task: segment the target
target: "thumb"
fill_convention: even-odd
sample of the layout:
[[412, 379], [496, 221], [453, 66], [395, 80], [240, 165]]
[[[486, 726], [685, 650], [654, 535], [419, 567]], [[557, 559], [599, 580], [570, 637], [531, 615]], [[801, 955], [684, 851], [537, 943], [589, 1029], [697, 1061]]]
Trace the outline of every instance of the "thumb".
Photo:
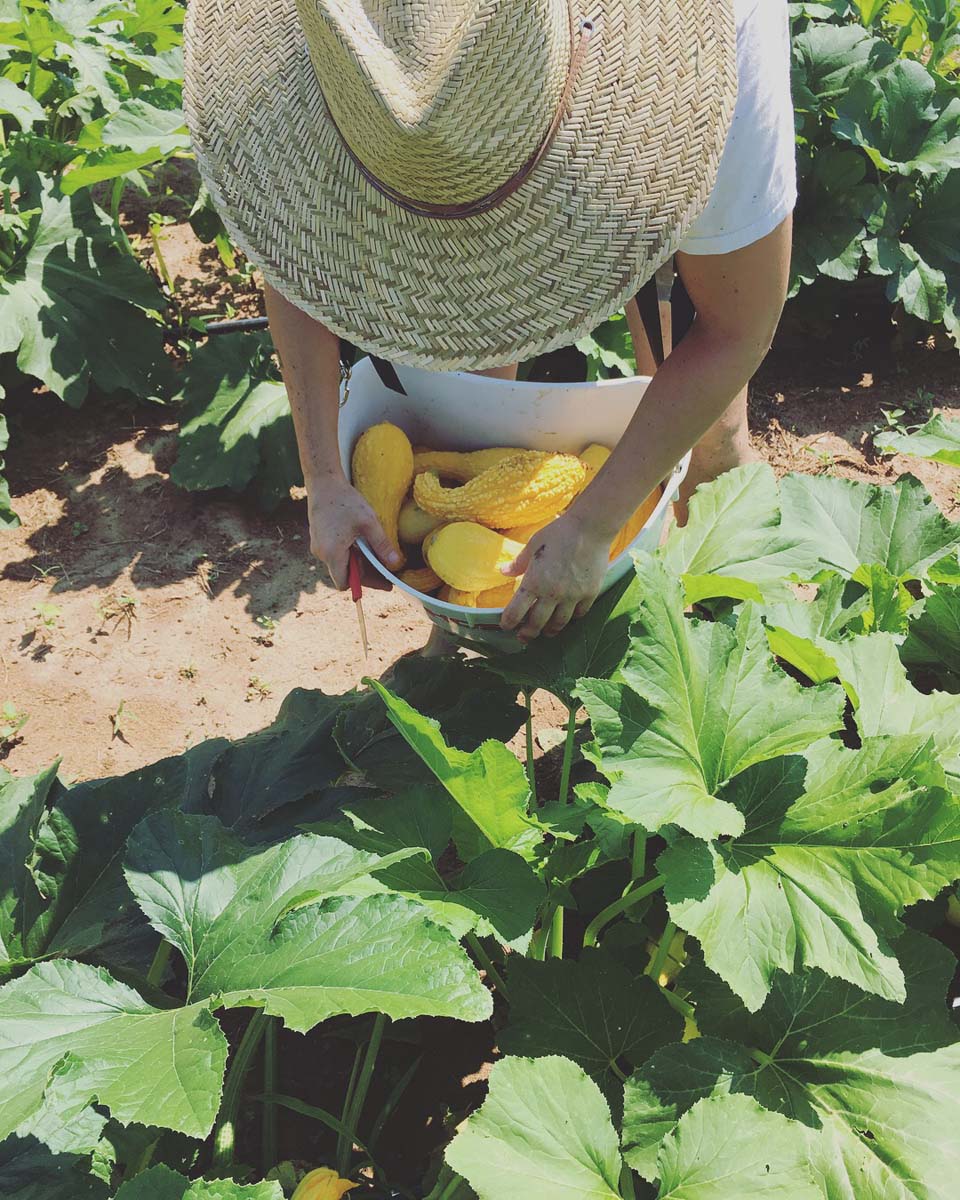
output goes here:
[[500, 568], [503, 575], [511, 577], [523, 576], [529, 565], [532, 553], [531, 544], [528, 542], [519, 555], [511, 562]]
[[374, 553], [383, 564], [390, 568], [396, 568], [400, 566], [402, 560], [400, 554], [384, 531], [380, 523], [375, 517], [371, 516], [363, 524], [360, 528], [360, 532], [367, 540]]

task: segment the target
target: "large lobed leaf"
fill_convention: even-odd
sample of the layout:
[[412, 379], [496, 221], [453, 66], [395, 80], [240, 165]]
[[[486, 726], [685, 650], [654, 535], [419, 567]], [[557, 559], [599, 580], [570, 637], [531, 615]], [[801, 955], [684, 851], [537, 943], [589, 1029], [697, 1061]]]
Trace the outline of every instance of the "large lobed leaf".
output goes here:
[[870, 738], [858, 752], [825, 740], [800, 755], [756, 765], [733, 781], [723, 794], [744, 816], [745, 828], [738, 837], [708, 849], [682, 838], [662, 854], [657, 866], [666, 877], [666, 894], [673, 921], [700, 940], [707, 964], [755, 1011], [765, 1001], [776, 972], [816, 968], [894, 1001], [904, 998], [903, 974], [885, 939], [901, 931], [896, 916], [909, 904], [934, 897], [960, 876], [960, 799], [948, 792], [928, 738]]
[[228, 1045], [206, 1002], [165, 1010], [157, 1009], [104, 970], [69, 961], [41, 963], [0, 989], [0, 1067], [6, 1084], [0, 1102], [0, 1139], [15, 1131], [30, 1133], [38, 1123], [76, 1119], [94, 1100], [105, 1106], [117, 1120], [167, 1127], [197, 1137], [206, 1137], [216, 1116]]
[[940, 414], [935, 414], [925, 425], [911, 433], [905, 434], [891, 431], [875, 435], [874, 440], [878, 448], [885, 453], [902, 453], [960, 468], [960, 421], [951, 420]]
[[623, 682], [584, 679], [577, 690], [590, 716], [595, 740], [585, 751], [612, 782], [607, 804], [653, 833], [672, 823], [702, 839], [737, 834], [745, 827], [742, 812], [718, 794], [725, 783], [751, 765], [799, 749], [842, 726], [843, 695], [833, 684], [806, 690], [785, 676], [773, 662], [757, 610], [745, 604], [735, 628], [686, 618], [680, 584], [662, 563], [649, 558], [637, 562], [642, 592], [639, 609], [639, 629], [619, 675]]
[[181, 951], [187, 966], [189, 1002], [212, 998], [225, 1007], [255, 1006], [282, 1018], [287, 1026], [303, 1033], [334, 1014], [382, 1012], [396, 1019], [428, 1014], [478, 1021], [489, 1015], [491, 1000], [464, 951], [449, 933], [430, 922], [423, 907], [397, 895], [337, 895], [357, 878], [411, 854], [405, 850], [384, 858], [359, 851], [333, 838], [304, 835], [271, 847], [251, 848], [234, 837], [214, 818], [169, 812], [146, 819], [129, 840], [126, 873], [130, 887], [153, 926]]
[[283, 1192], [279, 1183], [266, 1181], [254, 1184], [242, 1184], [230, 1179], [204, 1179], [192, 1181], [163, 1165], [158, 1164], [142, 1172], [130, 1181], [124, 1182], [116, 1193], [115, 1200], [283, 1200]]
[[181, 396], [184, 407], [177, 458], [171, 469], [171, 478], [178, 485], [192, 491], [226, 487], [239, 491], [252, 485], [263, 508], [271, 509], [289, 496], [290, 488], [303, 482], [286, 391], [270, 364], [271, 344], [266, 335], [257, 336], [241, 333], [213, 338], [194, 353], [182, 376]]
[[120, 245], [115, 228], [102, 217], [84, 192], [67, 198], [51, 182], [45, 182], [34, 201], [40, 212], [31, 220], [26, 247], [0, 277], [0, 353], [16, 352], [18, 369], [43, 383], [72, 406], [82, 404], [92, 380], [105, 391], [126, 390], [141, 398], [155, 398], [165, 367], [160, 327], [147, 313], [162, 310], [164, 301], [145, 271]]
[[746, 1015], [738, 1000], [708, 973], [691, 968], [689, 980], [699, 998], [697, 1021], [704, 1036], [687, 1044], [663, 1048], [628, 1082], [625, 1097], [624, 1148], [626, 1160], [649, 1179], [658, 1175], [657, 1147], [689, 1110], [706, 1097], [753, 1096], [765, 1109], [792, 1117], [805, 1127], [808, 1161], [824, 1196], [873, 1200], [946, 1200], [954, 1195], [960, 1152], [954, 1133], [960, 1116], [960, 1047], [942, 1001], [954, 965], [951, 954], [921, 934], [908, 934], [896, 945], [908, 980], [904, 1006], [873, 997], [814, 971], [802, 976], [778, 976], [769, 1000], [755, 1016]]

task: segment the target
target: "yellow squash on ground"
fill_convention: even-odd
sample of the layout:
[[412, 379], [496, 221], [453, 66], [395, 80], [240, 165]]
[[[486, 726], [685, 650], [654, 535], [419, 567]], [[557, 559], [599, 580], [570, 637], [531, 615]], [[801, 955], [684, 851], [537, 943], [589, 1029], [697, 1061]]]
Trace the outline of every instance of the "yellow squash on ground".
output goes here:
[[523, 452], [521, 448], [495, 447], [470, 452], [444, 451], [429, 449], [419, 449], [414, 452], [414, 473], [432, 472], [449, 479], [461, 482], [467, 482], [505, 459]]
[[438, 590], [442, 585], [442, 580], [429, 566], [415, 569], [408, 569], [400, 573], [399, 577], [402, 582], [415, 590], [424, 594], [430, 594]]
[[429, 565], [446, 584], [460, 591], [477, 593], [502, 586], [505, 581], [501, 568], [512, 562], [522, 552], [523, 546], [482, 525], [471, 522], [454, 522], [443, 527], [430, 536], [424, 547], [424, 553]]
[[359, 438], [354, 448], [352, 459], [352, 483], [369, 503], [380, 521], [386, 534], [398, 552], [403, 556], [399, 541], [398, 526], [399, 514], [413, 478], [413, 450], [407, 435], [394, 424], [382, 422], [367, 429]]
[[581, 489], [586, 475], [586, 468], [577, 456], [540, 451], [525, 451], [505, 459], [461, 486], [444, 489], [437, 474], [425, 473], [414, 477], [413, 497], [422, 510], [449, 521], [470, 521], [501, 530], [552, 518], [562, 512]]

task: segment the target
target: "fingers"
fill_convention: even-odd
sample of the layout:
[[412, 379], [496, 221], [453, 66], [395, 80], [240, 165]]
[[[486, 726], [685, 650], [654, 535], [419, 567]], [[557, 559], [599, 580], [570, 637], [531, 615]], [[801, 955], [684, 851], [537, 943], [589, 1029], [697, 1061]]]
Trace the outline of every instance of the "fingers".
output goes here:
[[527, 543], [523, 550], [512, 562], [501, 568], [501, 572], [506, 576], [511, 577], [516, 577], [524, 574], [529, 565], [532, 551], [530, 543]]
[[501, 627], [506, 630], [512, 630], [519, 626], [524, 619], [527, 613], [536, 601], [536, 597], [522, 586], [516, 591], [514, 596], [506, 607], [501, 618]]
[[551, 600], [537, 599], [526, 615], [516, 632], [519, 639], [524, 642], [532, 640], [539, 636], [550, 620], [556, 608], [556, 602]]
[[348, 587], [348, 565], [349, 547], [340, 547], [327, 551], [317, 549], [312, 550], [315, 556], [325, 562], [335, 589], [342, 591]]
[[595, 601], [596, 597], [592, 597], [580, 601], [575, 607], [571, 619], [578, 620], [587, 615], [591, 609]]
[[577, 607], [576, 602], [569, 601], [556, 606], [553, 613], [542, 630], [546, 637], [554, 637], [563, 631], [569, 623]]
[[400, 555], [372, 512], [363, 522], [358, 531], [367, 541], [376, 557], [390, 569], [398, 568], [402, 561]]

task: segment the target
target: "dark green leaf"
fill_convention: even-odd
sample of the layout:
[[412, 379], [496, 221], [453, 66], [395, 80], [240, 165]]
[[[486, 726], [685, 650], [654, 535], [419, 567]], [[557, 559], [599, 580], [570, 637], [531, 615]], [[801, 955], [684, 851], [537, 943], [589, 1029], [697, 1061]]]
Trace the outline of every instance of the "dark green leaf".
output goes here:
[[682, 1037], [684, 1019], [669, 1006], [655, 981], [628, 970], [602, 951], [587, 950], [579, 960], [553, 959], [542, 962], [516, 956], [510, 958], [507, 977], [510, 1000], [509, 1022], [499, 1034], [498, 1045], [504, 1053], [531, 1056], [562, 1055], [578, 1063], [600, 1085], [616, 1114], [620, 1110], [622, 1070], [643, 1062], [657, 1049]]
[[936, 586], [923, 603], [922, 611], [910, 623], [907, 638], [901, 649], [901, 658], [909, 669], [923, 671], [934, 676], [943, 688], [954, 693], [960, 692], [960, 586]]

